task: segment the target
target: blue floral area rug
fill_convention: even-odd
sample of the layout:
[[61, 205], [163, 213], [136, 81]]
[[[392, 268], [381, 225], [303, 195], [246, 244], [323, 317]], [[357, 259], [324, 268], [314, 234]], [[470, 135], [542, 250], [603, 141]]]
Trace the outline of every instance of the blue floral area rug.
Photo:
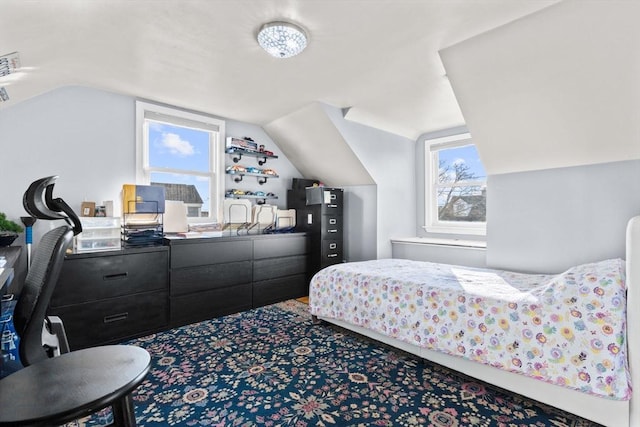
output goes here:
[[[448, 427], [463, 426], [538, 427], [555, 426], [590, 427], [594, 424], [509, 393], [504, 392], [441, 367], [325, 324], [313, 324], [305, 304], [293, 300], [282, 303], [182, 327], [128, 342], [147, 349], [153, 357], [149, 375], [133, 394], [138, 426], [208, 426], [217, 427], [240, 426], [425, 426]], [[105, 425], [111, 422], [110, 409], [69, 425]]]

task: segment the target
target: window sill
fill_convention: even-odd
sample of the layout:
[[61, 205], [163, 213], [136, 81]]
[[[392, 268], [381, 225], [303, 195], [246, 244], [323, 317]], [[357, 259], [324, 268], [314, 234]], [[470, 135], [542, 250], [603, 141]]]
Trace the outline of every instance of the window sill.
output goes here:
[[413, 237], [409, 238], [395, 238], [390, 241], [394, 243], [426, 245], [443, 246], [451, 246], [476, 249], [486, 249], [486, 242], [482, 241], [455, 239], [438, 238], [420, 237]]

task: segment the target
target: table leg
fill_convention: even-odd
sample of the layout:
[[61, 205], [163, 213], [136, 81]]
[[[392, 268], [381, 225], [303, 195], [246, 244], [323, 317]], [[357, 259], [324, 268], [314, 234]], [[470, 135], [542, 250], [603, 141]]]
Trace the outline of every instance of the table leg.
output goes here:
[[132, 399], [131, 394], [127, 394], [117, 401], [112, 405], [113, 419], [114, 420], [113, 425], [120, 427], [135, 427], [136, 425], [135, 412]]

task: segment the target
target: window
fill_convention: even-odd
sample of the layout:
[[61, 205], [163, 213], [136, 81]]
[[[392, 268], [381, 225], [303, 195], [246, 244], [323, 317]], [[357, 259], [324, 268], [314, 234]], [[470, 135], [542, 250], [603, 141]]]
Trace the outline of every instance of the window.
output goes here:
[[163, 185], [165, 189], [166, 199], [183, 201], [187, 208], [187, 216], [205, 218], [217, 222], [224, 194], [224, 139], [225, 125], [224, 121], [201, 115], [143, 102], [136, 102], [137, 153], [137, 182], [141, 184]]
[[425, 141], [425, 206], [426, 222], [425, 229], [430, 232], [472, 234], [486, 234], [486, 173], [469, 133]]

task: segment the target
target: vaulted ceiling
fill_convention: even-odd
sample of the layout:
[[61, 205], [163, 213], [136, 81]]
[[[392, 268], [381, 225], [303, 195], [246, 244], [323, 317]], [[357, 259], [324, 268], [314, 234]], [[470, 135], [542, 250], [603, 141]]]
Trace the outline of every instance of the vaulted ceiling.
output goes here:
[[[0, 4], [0, 55], [19, 50], [22, 66], [20, 72], [0, 79], [10, 97], [10, 101], [0, 102], [0, 110], [60, 86], [82, 85], [161, 102], [241, 121], [265, 125], [315, 102], [320, 102], [347, 109], [347, 119], [413, 139], [424, 133], [463, 124], [464, 120], [438, 53], [442, 49], [552, 5], [557, 0], [324, 0], [3, 0]], [[299, 56], [284, 60], [269, 57], [257, 44], [255, 36], [262, 24], [276, 20], [288, 20], [305, 27], [310, 39], [309, 47]]]

